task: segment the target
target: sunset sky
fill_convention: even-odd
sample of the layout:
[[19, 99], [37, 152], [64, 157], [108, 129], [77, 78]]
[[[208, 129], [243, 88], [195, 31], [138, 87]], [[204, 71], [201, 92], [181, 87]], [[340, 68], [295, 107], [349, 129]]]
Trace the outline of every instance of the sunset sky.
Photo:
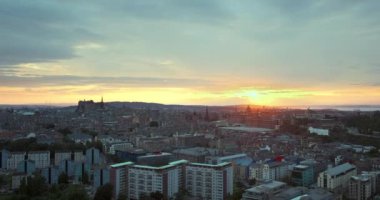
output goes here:
[[81, 99], [92, 99], [98, 102], [102, 95], [106, 101], [140, 101], [173, 104], [202, 104], [217, 105], [250, 104], [282, 106], [363, 104], [380, 104], [380, 0], [374, 0], [223, 0], [111, 0], [16, 0], [0, 0], [0, 104], [46, 104], [75, 103]]

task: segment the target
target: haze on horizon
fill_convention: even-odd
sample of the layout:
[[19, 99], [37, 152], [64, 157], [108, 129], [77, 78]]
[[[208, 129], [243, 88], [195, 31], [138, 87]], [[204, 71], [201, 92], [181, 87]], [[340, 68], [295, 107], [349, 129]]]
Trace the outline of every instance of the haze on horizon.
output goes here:
[[199, 104], [222, 105], [251, 104], [275, 106], [365, 104], [380, 104], [380, 0], [359, 1], [353, 0], [244, 0], [240, 1], [220, 0], [196, 0], [188, 1], [166, 0], [123, 0], [107, 1], [95, 0], [89, 1], [29, 0], [2, 0], [0, 4], [0, 104], [74, 103], [81, 99], [99, 100], [102, 95], [106, 101], [139, 101], [172, 104]]

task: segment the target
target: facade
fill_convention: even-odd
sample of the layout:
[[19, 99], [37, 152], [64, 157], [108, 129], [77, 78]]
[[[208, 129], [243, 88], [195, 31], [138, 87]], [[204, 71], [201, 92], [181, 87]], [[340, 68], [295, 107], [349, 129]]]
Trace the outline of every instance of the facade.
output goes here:
[[57, 166], [50, 166], [52, 167], [43, 168], [41, 171], [42, 176], [45, 178], [47, 184], [51, 185], [56, 184], [58, 184], [58, 178], [60, 174], [59, 175], [59, 170]]
[[111, 165], [110, 168], [110, 184], [114, 185], [113, 186], [113, 194], [114, 198], [118, 198], [121, 195], [127, 195], [128, 191], [128, 166], [133, 165], [133, 162], [123, 162], [125, 163], [120, 163]]
[[36, 170], [36, 166], [35, 161], [31, 160], [24, 160], [20, 162], [19, 162], [17, 166], [17, 172], [20, 173], [26, 174], [28, 175], [32, 175]]
[[0, 151], [0, 168], [3, 169], [7, 169], [7, 163], [9, 156], [9, 151], [8, 151], [4, 149]]
[[273, 163], [259, 164], [255, 164], [250, 167], [250, 177], [251, 179], [262, 180], [280, 180], [288, 176], [289, 173], [288, 164], [287, 162], [271, 162]]
[[142, 194], [149, 194], [157, 191], [163, 194], [165, 199], [173, 198], [181, 189], [185, 189], [195, 196], [201, 199], [222, 200], [226, 198], [228, 194], [232, 194], [233, 190], [233, 172], [231, 163], [223, 163], [215, 165], [207, 164], [190, 163], [185, 160], [179, 160], [177, 161], [171, 162], [166, 165], [160, 166], [137, 165], [132, 162], [127, 162], [115, 164], [110, 166], [110, 182], [114, 187], [114, 197], [118, 197], [121, 193], [127, 195], [129, 199], [139, 199]]
[[56, 152], [54, 155], [54, 165], [58, 165], [64, 160], [71, 160], [75, 162], [83, 162], [85, 159], [84, 155], [82, 151], [66, 151], [62, 152]]
[[26, 184], [28, 180], [28, 175], [27, 175], [23, 173], [16, 173], [18, 174], [13, 174], [12, 177], [11, 189], [14, 190], [18, 189], [20, 186], [23, 180]]
[[129, 188], [128, 194], [129, 198], [134, 199], [140, 199], [140, 194], [149, 194], [153, 192], [158, 191], [162, 193], [165, 198], [172, 198], [175, 194], [179, 192], [181, 184], [179, 178], [182, 172], [181, 164], [187, 161], [180, 161], [178, 162], [174, 162], [164, 166], [160, 167], [153, 167], [142, 165], [135, 165], [130, 167], [128, 172]]
[[7, 161], [7, 169], [9, 170], [13, 170], [17, 169], [17, 167], [18, 163], [24, 160], [25, 160], [26, 154], [26, 152], [10, 152], [9, 155], [9, 157]]
[[309, 126], [308, 130], [310, 134], [316, 134], [320, 136], [329, 136], [329, 129], [316, 128], [310, 127]]
[[349, 181], [349, 189], [348, 198], [354, 200], [365, 200], [370, 199], [370, 198], [374, 193], [374, 191], [372, 191], [372, 182], [369, 176], [361, 175], [357, 176], [352, 176]]
[[149, 155], [139, 156], [137, 159], [137, 163], [140, 165], [157, 166], [161, 166], [165, 165], [171, 161], [173, 156], [171, 153], [162, 152], [162, 153], [151, 154]]
[[349, 180], [350, 180], [351, 176], [353, 176], [357, 175], [357, 170], [355, 166], [348, 163], [344, 163], [344, 164], [331, 168], [325, 171], [320, 173], [318, 177], [318, 187], [325, 188], [329, 190], [330, 191], [334, 191], [338, 190], [343, 191], [347, 189]]
[[75, 163], [73, 161], [69, 160], [64, 160], [62, 161], [61, 161], [58, 167], [59, 171], [59, 175], [63, 173], [64, 173], [70, 177], [74, 176], [74, 171]]
[[291, 173], [291, 179], [294, 184], [298, 186], [302, 186], [307, 187], [314, 183], [314, 171], [313, 167], [305, 165], [298, 165], [294, 167]]
[[137, 162], [137, 159], [138, 157], [146, 155], [146, 152], [142, 149], [129, 149], [131, 150], [122, 151], [116, 150], [116, 156], [121, 159], [125, 161]]
[[35, 167], [39, 169], [48, 167], [49, 165], [50, 167], [50, 151], [32, 151], [27, 153], [27, 159], [32, 160], [35, 162]]
[[91, 149], [87, 149], [85, 154], [86, 158], [86, 163], [92, 166], [95, 165], [99, 165], [100, 163], [100, 153], [99, 149], [93, 148], [89, 148]]
[[107, 151], [107, 153], [114, 155], [115, 155], [116, 151], [117, 150], [121, 151], [125, 151], [129, 149], [133, 148], [133, 144], [129, 142], [119, 142], [115, 143], [111, 143], [109, 145], [108, 143], [104, 145], [104, 146]]
[[86, 174], [89, 182], [90, 173], [90, 169], [91, 169], [90, 165], [84, 162], [74, 162], [74, 169], [73, 174], [75, 183], [76, 182], [83, 182]]
[[192, 147], [194, 148], [178, 149], [174, 150], [173, 153], [174, 154], [176, 159], [182, 159], [187, 160], [190, 162], [205, 163], [206, 161], [206, 157], [211, 156], [217, 156], [220, 150], [211, 148], [196, 147]]
[[256, 163], [252, 164], [249, 168], [249, 177], [250, 179], [261, 180], [263, 179], [263, 169], [262, 164]]
[[280, 180], [288, 176], [288, 166], [286, 162], [274, 162], [272, 163], [264, 164], [263, 167], [263, 179], [266, 180]]
[[285, 189], [286, 185], [287, 184], [282, 182], [276, 181], [269, 181], [265, 183], [258, 186], [253, 187], [249, 189], [245, 190], [244, 194], [243, 192], [242, 200], [266, 200], [273, 199], [274, 196], [279, 194]]
[[110, 182], [110, 170], [107, 168], [99, 168], [94, 170], [93, 185], [95, 189], [106, 184]]
[[208, 164], [192, 163], [186, 165], [186, 190], [193, 196], [201, 199], [220, 200], [226, 199], [228, 194], [229, 195], [233, 193], [233, 168], [231, 163], [224, 162], [219, 164], [213, 165]]

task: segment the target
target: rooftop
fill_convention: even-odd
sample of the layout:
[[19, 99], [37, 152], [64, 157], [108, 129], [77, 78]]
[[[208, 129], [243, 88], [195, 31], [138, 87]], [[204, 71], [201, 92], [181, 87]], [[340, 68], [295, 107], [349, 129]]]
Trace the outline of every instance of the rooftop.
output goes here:
[[274, 130], [272, 129], [265, 128], [251, 127], [242, 126], [239, 126], [235, 127], [221, 127], [221, 129], [228, 130], [236, 131], [247, 132], [253, 133], [264, 132], [269, 132]]
[[344, 163], [344, 164], [336, 166], [336, 167], [331, 168], [327, 170], [326, 171], [327, 174], [331, 176], [335, 176], [341, 173], [345, 172], [349, 170], [357, 168], [355, 166], [348, 163]]

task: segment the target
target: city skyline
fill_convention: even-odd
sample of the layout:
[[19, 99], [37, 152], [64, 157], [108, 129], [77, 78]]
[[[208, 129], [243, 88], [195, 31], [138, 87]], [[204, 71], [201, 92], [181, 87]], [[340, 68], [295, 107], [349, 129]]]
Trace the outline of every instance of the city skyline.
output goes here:
[[299, 1], [203, 1], [173, 1], [169, 0], [153, 1], [115, 1], [110, 2], [96, 1], [16, 1], [7, 0], [0, 3], [0, 21], [2, 25], [0, 32], [0, 104], [73, 104], [81, 99], [91, 99], [98, 101], [102, 95], [106, 101], [138, 101], [174, 104], [201, 105], [226, 105], [249, 104], [272, 106], [361, 105], [377, 105], [380, 98], [379, 64], [380, 24], [379, 1]]

